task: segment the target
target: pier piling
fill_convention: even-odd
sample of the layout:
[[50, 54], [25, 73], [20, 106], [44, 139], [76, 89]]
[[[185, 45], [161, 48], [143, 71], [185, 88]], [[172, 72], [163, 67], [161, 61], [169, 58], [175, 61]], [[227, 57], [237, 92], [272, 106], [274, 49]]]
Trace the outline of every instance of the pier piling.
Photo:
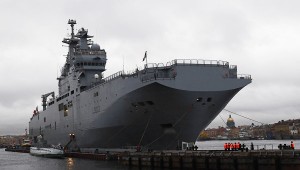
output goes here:
[[300, 156], [295, 156], [300, 154], [300, 150], [291, 152], [292, 151], [270, 151], [267, 150], [263, 151], [239, 152], [223, 153], [216, 151], [202, 151], [186, 152], [174, 151], [151, 153], [128, 153], [128, 155], [123, 155], [120, 159], [122, 163], [131, 166], [135, 166], [140, 168], [147, 167], [155, 168], [178, 169], [185, 169], [220, 170], [259, 170], [263, 169], [274, 170], [293, 170], [300, 169]]

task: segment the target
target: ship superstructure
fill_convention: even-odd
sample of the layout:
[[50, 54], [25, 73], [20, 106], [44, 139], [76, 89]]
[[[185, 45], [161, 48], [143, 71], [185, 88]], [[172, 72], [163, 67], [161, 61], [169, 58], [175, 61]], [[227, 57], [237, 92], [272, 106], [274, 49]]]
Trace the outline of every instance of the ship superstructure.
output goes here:
[[139, 145], [155, 149], [175, 149], [180, 141], [195, 141], [200, 131], [206, 127], [219, 113], [235, 95], [238, 91], [251, 82], [251, 75], [237, 75], [237, 66], [231, 66], [228, 62], [213, 60], [183, 60], [177, 59], [165, 64], [151, 64], [147, 63], [143, 69], [138, 69], [129, 73], [121, 71], [103, 79], [102, 73], [105, 69], [106, 61], [106, 52], [97, 44], [92, 42], [87, 29], [81, 28], [75, 36], [74, 31], [75, 20], [68, 20], [71, 27], [71, 36], [63, 40], [69, 47], [66, 62], [58, 79], [58, 97], [52, 92], [42, 95], [43, 110], [35, 112], [29, 123], [29, 131], [31, 139], [35, 139], [38, 135], [42, 135], [48, 144], [58, 144], [67, 145], [70, 141], [70, 133], [72, 139], [76, 139], [78, 146], [82, 148], [121, 148]]

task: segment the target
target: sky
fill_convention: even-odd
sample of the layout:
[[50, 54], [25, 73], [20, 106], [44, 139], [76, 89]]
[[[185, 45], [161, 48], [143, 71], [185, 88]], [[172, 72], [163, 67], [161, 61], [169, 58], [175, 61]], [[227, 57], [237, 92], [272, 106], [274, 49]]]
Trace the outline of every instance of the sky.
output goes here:
[[[0, 30], [1, 34], [0, 43], [0, 75], [1, 79], [0, 88], [0, 135], [13, 134], [23, 134], [28, 127], [28, 123], [33, 111], [37, 106], [41, 109], [41, 95], [53, 91], [57, 94], [58, 84], [57, 78], [64, 63], [67, 50], [61, 41], [70, 33], [70, 28], [66, 21], [73, 19], [77, 20], [76, 30], [82, 27], [88, 29], [90, 35], [94, 35], [94, 42], [100, 44], [101, 48], [106, 50], [108, 59], [105, 73], [105, 77], [123, 69], [130, 71], [144, 65], [142, 61], [144, 53], [148, 50], [148, 63], [164, 63], [176, 59], [200, 59], [228, 61], [231, 65], [237, 65], [239, 74], [251, 74], [253, 82], [240, 91], [230, 102], [225, 109], [264, 123], [274, 123], [280, 120], [299, 119], [300, 113], [300, 17], [300, 1], [294, 0], [285, 1], [273, 0], [228, 0], [224, 1], [210, 0], [188, 0], [184, 1], [176, 0], [81, 0], [0, 0]], [[222, 120], [226, 120], [229, 116], [228, 111], [222, 111], [208, 127], [226, 126]], [[237, 125], [251, 124], [251, 121], [233, 114], [232, 116]]]

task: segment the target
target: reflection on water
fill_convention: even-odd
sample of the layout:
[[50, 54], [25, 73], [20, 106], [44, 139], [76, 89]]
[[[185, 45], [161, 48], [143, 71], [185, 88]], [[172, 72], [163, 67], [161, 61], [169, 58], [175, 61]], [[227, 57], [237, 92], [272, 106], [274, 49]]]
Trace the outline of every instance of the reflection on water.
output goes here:
[[68, 170], [72, 170], [74, 167], [74, 162], [73, 158], [66, 158], [67, 164], [67, 168]]

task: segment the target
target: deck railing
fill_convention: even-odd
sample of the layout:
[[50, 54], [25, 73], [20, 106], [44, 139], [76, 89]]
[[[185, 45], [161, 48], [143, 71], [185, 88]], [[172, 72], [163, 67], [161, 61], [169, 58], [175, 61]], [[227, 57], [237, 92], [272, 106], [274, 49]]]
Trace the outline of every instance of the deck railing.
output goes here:
[[119, 71], [119, 72], [113, 74], [105, 78], [104, 77], [104, 82], [108, 82], [119, 77], [120, 77], [125, 73], [123, 71]]
[[173, 64], [178, 65], [201, 65], [218, 66], [229, 66], [229, 62], [220, 60], [210, 60], [194, 59], [178, 59], [171, 61], [172, 66]]
[[[193, 65], [210, 66], [215, 67], [227, 67], [231, 69], [236, 69], [236, 65], [229, 66], [229, 62], [220, 60], [212, 60], [192, 59], [175, 59], [165, 64], [161, 63], [149, 63], [145, 64], [144, 69], [139, 68], [139, 69], [125, 73], [124, 71], [120, 71], [109, 76], [105, 78], [103, 82], [101, 83], [106, 83], [114, 79], [118, 78], [122, 76], [133, 76], [139, 74], [137, 73], [146, 69], [150, 69], [152, 68], [156, 69], [163, 68], [168, 68], [174, 65], [180, 65], [180, 66], [184, 65], [188, 66]], [[155, 76], [151, 74], [147, 77], [148, 76], [143, 76], [143, 81], [153, 80], [156, 79], [162, 79], [171, 78], [172, 80], [172, 77], [165, 75], [159, 76], [161, 75], [155, 75]], [[251, 79], [251, 75], [244, 74], [240, 74], [235, 78], [242, 79]]]
[[251, 76], [252, 75], [244, 74], [238, 74], [237, 77], [237, 79], [252, 79]]
[[150, 68], [157, 68], [168, 67], [174, 65], [199, 65], [216, 66], [224, 66], [228, 67], [229, 66], [229, 62], [220, 60], [211, 60], [193, 59], [176, 59], [166, 63], [165, 65], [162, 63], [147, 63], [145, 67]]

